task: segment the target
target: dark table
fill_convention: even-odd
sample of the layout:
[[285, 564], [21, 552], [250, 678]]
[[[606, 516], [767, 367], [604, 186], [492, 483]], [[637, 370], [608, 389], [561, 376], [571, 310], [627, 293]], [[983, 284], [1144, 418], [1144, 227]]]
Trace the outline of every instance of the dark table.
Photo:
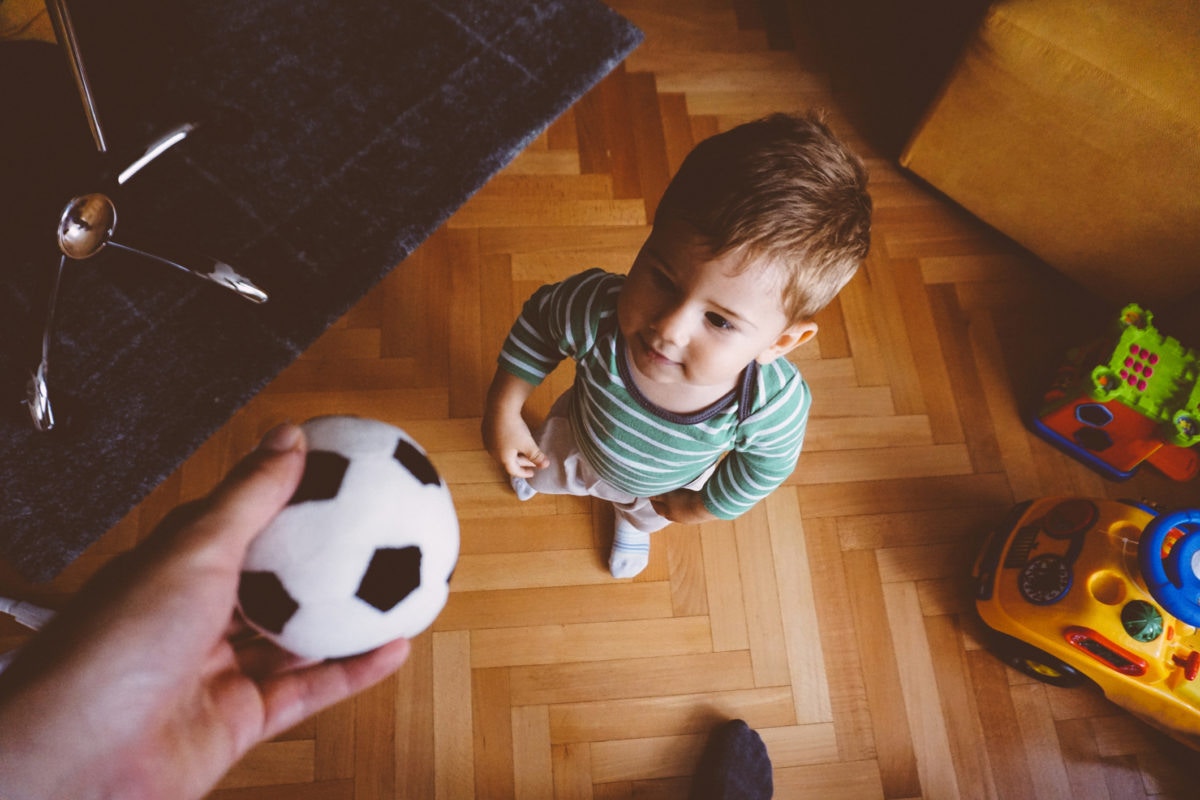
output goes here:
[[[0, 277], [0, 555], [31, 581], [49, 580], [122, 517], [552, 121], [641, 42], [641, 32], [594, 0], [204, 0], [73, 0], [70, 7], [111, 150], [97, 155], [61, 50], [47, 43], [0, 43], [0, 204], [3, 262]], [[108, 248], [87, 261], [69, 262], [63, 278], [50, 371], [51, 398], [60, 423], [51, 433], [34, 432], [22, 401], [30, 372], [37, 364], [49, 280], [59, 260], [51, 229], [70, 197], [99, 189], [111, 193], [118, 209], [117, 239], [169, 256], [202, 251], [224, 258], [269, 292], [271, 301], [258, 307], [201, 281]], [[199, 123], [194, 133], [118, 188], [112, 177], [162, 132], [181, 122]]]

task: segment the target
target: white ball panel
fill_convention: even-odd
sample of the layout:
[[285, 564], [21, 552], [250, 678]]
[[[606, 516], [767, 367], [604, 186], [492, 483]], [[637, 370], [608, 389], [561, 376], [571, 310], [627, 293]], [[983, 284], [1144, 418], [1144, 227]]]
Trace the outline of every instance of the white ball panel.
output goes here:
[[[435, 485], [423, 484], [392, 456], [401, 438], [423, 452], [402, 430], [383, 422], [350, 417], [320, 417], [303, 424], [311, 449], [336, 452], [349, 460], [338, 494], [332, 499], [303, 502], [286, 508], [252, 544], [243, 569], [275, 573], [299, 607], [278, 635], [262, 632], [285, 648], [308, 658], [340, 657], [370, 650], [398, 637], [413, 637], [430, 626], [448, 599], [448, 579], [458, 559], [459, 529], [452, 499], [443, 481]], [[381, 612], [355, 595], [377, 548], [400, 549], [412, 546], [421, 549], [420, 585], [388, 612]]]

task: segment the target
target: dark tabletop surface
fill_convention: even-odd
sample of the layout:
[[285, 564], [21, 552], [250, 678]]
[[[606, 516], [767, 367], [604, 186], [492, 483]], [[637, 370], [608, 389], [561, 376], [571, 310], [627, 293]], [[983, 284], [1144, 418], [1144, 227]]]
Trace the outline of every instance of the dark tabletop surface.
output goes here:
[[[205, 0], [73, 0], [72, 13], [110, 150], [97, 154], [61, 49], [41, 42], [0, 43], [0, 106], [6, 109], [0, 137], [0, 240], [5, 242], [0, 288], [0, 555], [31, 580], [48, 580], [104, 533], [551, 122], [640, 43], [641, 32], [595, 0], [355, 0]], [[271, 294], [260, 307], [202, 281], [111, 248], [65, 266], [59, 298], [48, 385], [59, 425], [49, 433], [35, 433], [22, 399], [38, 359], [49, 284], [59, 260], [52, 229], [69, 198], [96, 190], [110, 195], [119, 211], [114, 240], [181, 260], [200, 252], [226, 260]], [[197, 129], [120, 187], [112, 178], [162, 133], [185, 121]]]

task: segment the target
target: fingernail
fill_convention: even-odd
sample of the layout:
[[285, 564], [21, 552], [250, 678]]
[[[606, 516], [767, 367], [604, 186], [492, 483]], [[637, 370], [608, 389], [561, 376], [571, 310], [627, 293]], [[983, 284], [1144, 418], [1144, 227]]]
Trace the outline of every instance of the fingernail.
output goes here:
[[299, 427], [292, 423], [284, 423], [269, 431], [260, 442], [259, 449], [282, 453], [290, 451], [299, 446], [302, 433]]

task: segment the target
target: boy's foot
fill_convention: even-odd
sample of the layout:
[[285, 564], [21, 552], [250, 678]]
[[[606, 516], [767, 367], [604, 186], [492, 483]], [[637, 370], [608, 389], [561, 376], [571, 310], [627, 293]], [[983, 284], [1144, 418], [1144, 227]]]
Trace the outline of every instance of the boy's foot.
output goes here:
[[520, 477], [510, 477], [510, 483], [519, 500], [524, 501], [528, 500], [537, 494], [537, 491], [531, 487], [525, 479]]
[[610, 556], [610, 572], [614, 578], [631, 578], [643, 571], [648, 564], [650, 544], [650, 534], [642, 532], [618, 521], [615, 528], [614, 540]]

